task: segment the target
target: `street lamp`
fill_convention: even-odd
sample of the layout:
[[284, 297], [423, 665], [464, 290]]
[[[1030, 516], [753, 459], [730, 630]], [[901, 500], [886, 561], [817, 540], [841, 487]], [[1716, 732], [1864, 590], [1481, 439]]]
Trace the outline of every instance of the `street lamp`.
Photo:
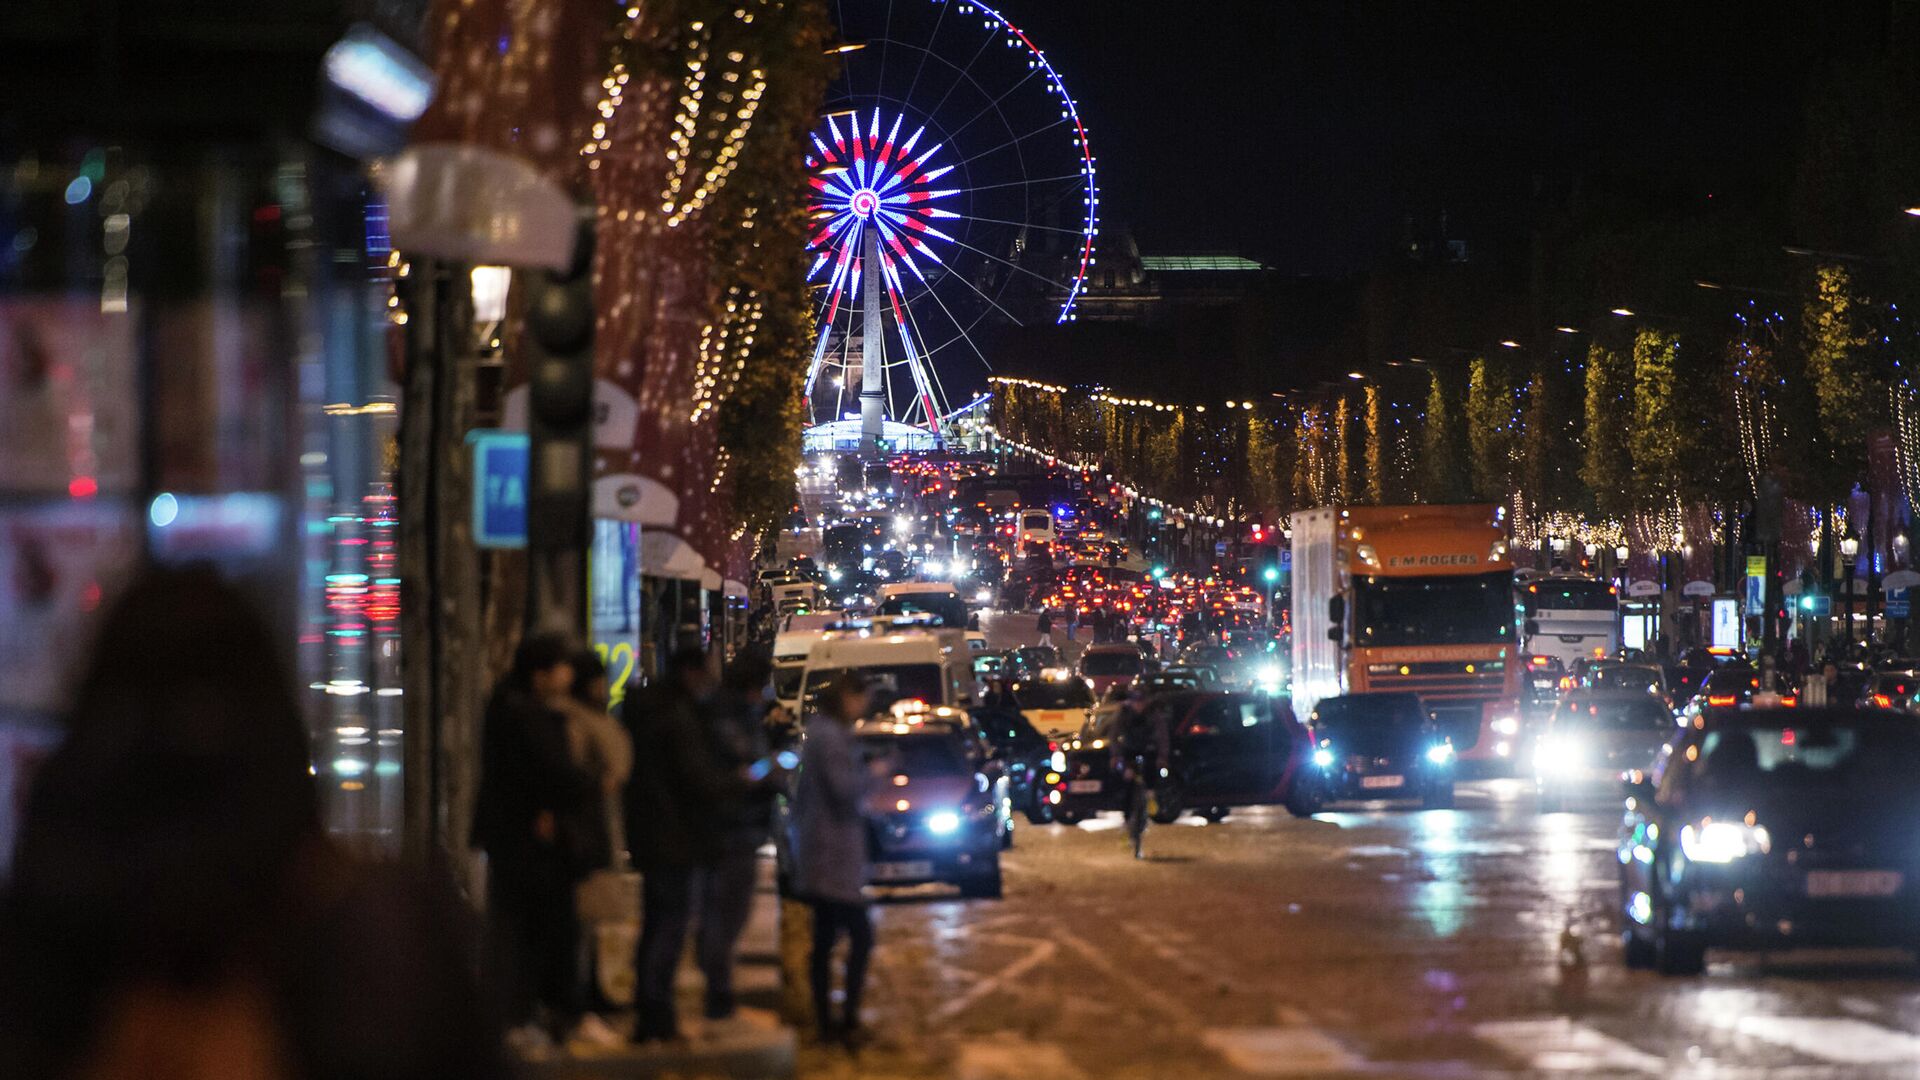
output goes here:
[[1843, 585], [1845, 594], [1843, 639], [1848, 645], [1852, 644], [1855, 563], [1859, 550], [1859, 541], [1849, 526], [1849, 531], [1842, 538], [1839, 545], [1844, 570]]

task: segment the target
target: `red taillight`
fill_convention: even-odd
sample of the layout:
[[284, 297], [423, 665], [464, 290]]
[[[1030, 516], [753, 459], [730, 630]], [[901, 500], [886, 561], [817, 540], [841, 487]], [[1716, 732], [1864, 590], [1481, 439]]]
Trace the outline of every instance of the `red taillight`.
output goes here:
[[1890, 707], [1892, 703], [1890, 695], [1884, 694], [1875, 694], [1871, 696], [1875, 704], [1881, 707]]
[[1060, 748], [1058, 743], [1053, 741], [1049, 741], [1048, 748], [1049, 753], [1058, 752], [1059, 748]]
[[1781, 704], [1786, 707], [1797, 707], [1797, 695], [1783, 695], [1781, 698]]
[[1730, 706], [1735, 704], [1737, 700], [1737, 695], [1711, 695], [1707, 698], [1709, 706]]

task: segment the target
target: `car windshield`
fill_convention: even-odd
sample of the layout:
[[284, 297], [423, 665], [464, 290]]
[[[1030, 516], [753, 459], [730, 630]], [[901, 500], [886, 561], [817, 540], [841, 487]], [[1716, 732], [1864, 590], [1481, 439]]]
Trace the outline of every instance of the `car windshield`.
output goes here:
[[1012, 688], [1013, 694], [1021, 709], [1053, 709], [1090, 707], [1094, 702], [1091, 692], [1085, 682], [1079, 679], [1048, 680], [1016, 683]]
[[1674, 728], [1672, 716], [1657, 698], [1648, 697], [1615, 699], [1570, 699], [1555, 716], [1554, 725], [1590, 730], [1667, 732]]
[[1327, 727], [1416, 727], [1424, 721], [1425, 715], [1416, 696], [1399, 694], [1351, 695], [1323, 699], [1315, 708], [1312, 718], [1315, 723]]
[[1082, 662], [1083, 673], [1089, 676], [1123, 676], [1136, 674], [1141, 670], [1142, 660], [1138, 653], [1130, 649], [1122, 651], [1091, 651], [1084, 655]]
[[1588, 682], [1595, 689], [1628, 691], [1655, 694], [1660, 692], [1662, 680], [1657, 670], [1637, 666], [1597, 667], [1590, 674]]
[[775, 697], [783, 700], [793, 698], [799, 691], [801, 682], [805, 673], [804, 663], [775, 667], [772, 676], [772, 684]]
[[1771, 790], [1811, 787], [1879, 788], [1910, 785], [1912, 776], [1920, 773], [1920, 728], [1892, 723], [1857, 724], [1816, 722], [1802, 726], [1731, 726], [1705, 733], [1690, 777], [1713, 786], [1763, 785]]
[[1529, 584], [1521, 596], [1528, 612], [1593, 610], [1611, 612], [1617, 608], [1617, 588], [1606, 583], [1590, 581], [1546, 581]]
[[1357, 580], [1354, 586], [1353, 636], [1356, 644], [1373, 647], [1490, 643], [1510, 641], [1515, 631], [1511, 574], [1505, 571], [1484, 575], [1398, 578], [1368, 577]]
[[930, 703], [942, 702], [942, 672], [939, 664], [876, 665], [853, 668], [815, 668], [805, 683], [803, 710], [810, 713], [820, 709], [819, 697], [825, 687], [837, 677], [850, 670], [857, 671], [868, 683], [878, 708], [889, 702], [904, 699], [918, 699]]
[[861, 740], [863, 754], [869, 762], [885, 762], [885, 767], [893, 773], [916, 777], [963, 774], [973, 771], [958, 743], [949, 738], [926, 736], [891, 737], [887, 736], [865, 736]]

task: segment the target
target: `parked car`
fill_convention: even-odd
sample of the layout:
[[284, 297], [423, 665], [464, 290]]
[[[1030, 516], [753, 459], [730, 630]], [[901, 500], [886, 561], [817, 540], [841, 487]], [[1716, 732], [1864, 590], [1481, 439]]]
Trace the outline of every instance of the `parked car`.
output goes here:
[[1624, 784], [1627, 806], [1618, 843], [1623, 946], [1627, 965], [1679, 975], [1700, 973], [1711, 948], [1882, 946], [1912, 947], [1920, 941], [1920, 848], [1913, 843], [1913, 822], [1920, 819], [1920, 728], [1910, 715], [1890, 710], [1841, 707], [1806, 709], [1777, 707], [1711, 708], [1699, 712], [1644, 772], [1635, 771]]

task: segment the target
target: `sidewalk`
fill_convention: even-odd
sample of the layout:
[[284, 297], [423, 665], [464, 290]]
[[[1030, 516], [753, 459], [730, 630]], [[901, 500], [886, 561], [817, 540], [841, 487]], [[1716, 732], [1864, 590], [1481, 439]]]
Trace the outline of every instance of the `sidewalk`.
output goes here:
[[[781, 989], [778, 923], [779, 901], [774, 889], [772, 859], [764, 859], [752, 916], [742, 936], [734, 983], [741, 1011], [724, 1031], [703, 1035], [677, 1047], [654, 1044], [572, 1055], [562, 1050], [522, 1060], [520, 1075], [541, 1080], [631, 1080], [635, 1078], [673, 1077], [677, 1080], [787, 1080], [795, 1075], [796, 1036], [778, 1019]], [[702, 978], [689, 960], [684, 960], [676, 983], [682, 1026], [691, 1032], [700, 1024]], [[610, 1017], [623, 1032], [631, 1027], [631, 1013]]]

